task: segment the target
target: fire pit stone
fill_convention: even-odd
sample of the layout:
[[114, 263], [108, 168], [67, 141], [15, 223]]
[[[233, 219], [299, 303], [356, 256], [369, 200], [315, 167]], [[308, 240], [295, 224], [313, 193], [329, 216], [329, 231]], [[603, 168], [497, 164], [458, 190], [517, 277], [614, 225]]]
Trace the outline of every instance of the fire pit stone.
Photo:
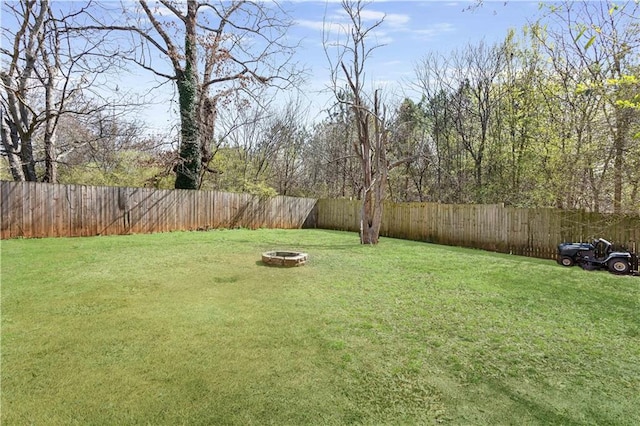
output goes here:
[[272, 251], [270, 252], [266, 252], [262, 254], [262, 262], [267, 265], [274, 266], [279, 266], [290, 267], [301, 266], [305, 264], [308, 257], [306, 253], [290, 251]]

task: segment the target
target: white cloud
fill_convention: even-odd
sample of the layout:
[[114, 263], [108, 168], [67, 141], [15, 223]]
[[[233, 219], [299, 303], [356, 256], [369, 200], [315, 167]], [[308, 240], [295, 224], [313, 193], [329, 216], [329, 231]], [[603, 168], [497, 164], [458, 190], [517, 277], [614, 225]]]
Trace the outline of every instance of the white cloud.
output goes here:
[[389, 23], [391, 25], [396, 26], [400, 26], [408, 24], [411, 18], [407, 15], [401, 14], [387, 14], [385, 18], [385, 22]]
[[406, 25], [410, 20], [410, 16], [403, 14], [396, 14], [392, 13], [388, 14], [383, 12], [370, 10], [362, 10], [360, 14], [362, 19], [366, 21], [379, 21], [383, 20], [385, 25], [389, 25], [395, 27]]
[[365, 21], [379, 21], [385, 18], [385, 13], [377, 11], [369, 10], [361, 10], [360, 13], [360, 17]]
[[393, 43], [394, 39], [391, 34], [385, 31], [384, 31], [378, 30], [380, 31], [376, 31], [373, 35], [373, 39], [374, 39], [376, 44], [382, 46], [388, 45], [392, 43]]
[[311, 20], [307, 20], [301, 19], [303, 20], [297, 20], [296, 19], [295, 24], [300, 26], [306, 28], [314, 30], [321, 31], [326, 28], [327, 23], [323, 21]]
[[455, 31], [455, 25], [448, 23], [439, 23], [430, 26], [430, 27], [422, 29], [417, 29], [411, 30], [411, 34], [416, 38], [422, 40], [429, 40], [437, 36]]
[[404, 65], [404, 62], [399, 60], [392, 60], [390, 61], [383, 62], [379, 65], [382, 67], [394, 67], [402, 65]]
[[[410, 23], [410, 16], [403, 14], [388, 14], [380, 11], [368, 10], [362, 10], [359, 15], [364, 22], [372, 23], [378, 21], [383, 21], [383, 26], [389, 26], [396, 29]], [[314, 30], [321, 31], [329, 26], [339, 29], [345, 29], [349, 24], [349, 19], [345, 11], [341, 10], [328, 16], [323, 20], [297, 20], [296, 23], [301, 26]]]
[[339, 22], [327, 20], [326, 21], [318, 20], [298, 20], [294, 23], [299, 26], [316, 31], [323, 32], [323, 31], [330, 34], [340, 33], [344, 33], [348, 31], [349, 26], [347, 22]]

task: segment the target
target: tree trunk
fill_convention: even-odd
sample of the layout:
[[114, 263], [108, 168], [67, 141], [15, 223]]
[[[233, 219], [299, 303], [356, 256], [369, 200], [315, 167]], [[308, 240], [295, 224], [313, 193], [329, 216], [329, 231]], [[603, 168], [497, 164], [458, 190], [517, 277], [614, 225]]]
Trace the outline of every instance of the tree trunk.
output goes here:
[[629, 112], [622, 107], [616, 106], [615, 116], [616, 120], [616, 128], [614, 131], [614, 168], [613, 175], [614, 183], [613, 206], [613, 214], [620, 214], [622, 211], [622, 198], [624, 164], [625, 162], [624, 156], [626, 144], [626, 138], [630, 125], [630, 121]]
[[26, 105], [20, 101], [16, 93], [24, 93], [25, 89], [19, 90], [13, 90], [14, 82], [8, 74], [2, 72], [2, 83], [4, 84], [7, 98], [7, 107], [6, 112], [9, 117], [3, 119], [9, 128], [9, 135], [10, 140], [3, 137], [3, 143], [9, 143], [14, 146], [10, 151], [15, 157], [19, 158], [19, 165], [14, 163], [16, 167], [19, 167], [20, 171], [12, 171], [13, 177], [19, 176], [22, 181], [37, 181], [32, 144], [32, 135], [29, 122], [30, 112]]
[[361, 244], [378, 244], [382, 221], [383, 205], [388, 177], [389, 167], [386, 156], [387, 142], [387, 135], [385, 121], [380, 106], [377, 90], [374, 95], [373, 128], [373, 136], [368, 132], [368, 120], [364, 120], [365, 128], [366, 143], [363, 143], [363, 157], [365, 168], [365, 191], [361, 219]]
[[[22, 182], [26, 180], [21, 166], [20, 158], [17, 152], [17, 147], [19, 143], [17, 132], [12, 126], [7, 125], [5, 128], [4, 118], [2, 118], [2, 122], [0, 122], [0, 128], [2, 145], [8, 159], [9, 165], [13, 180], [17, 182]], [[7, 131], [7, 127], [10, 127], [9, 131]]]
[[58, 178], [57, 171], [56, 146], [56, 139], [55, 130], [51, 131], [52, 132], [46, 131], [44, 140], [45, 146], [45, 174], [43, 178], [43, 182], [56, 183]]
[[201, 155], [198, 127], [198, 120], [195, 113], [196, 87], [194, 76], [181, 76], [177, 83], [179, 94], [181, 129], [181, 143], [179, 155], [179, 162], [176, 168], [176, 174], [175, 189], [198, 189], [200, 179], [201, 167], [201, 163], [200, 159]]
[[374, 214], [374, 202], [371, 190], [365, 190], [361, 212], [360, 236], [361, 244], [377, 244], [379, 239], [379, 233], [375, 226], [373, 218]]
[[620, 214], [622, 211], [622, 196], [623, 178], [624, 156], [624, 135], [617, 134], [615, 138], [616, 139], [615, 143], [614, 170], [614, 183], [613, 206], [613, 214]]
[[177, 84], [179, 95], [181, 130], [181, 145], [179, 155], [179, 162], [176, 168], [176, 174], [175, 189], [199, 189], [202, 166], [201, 161], [201, 151], [199, 125], [199, 121], [197, 113], [198, 96], [197, 67], [196, 23], [197, 5], [195, 1], [190, 1], [186, 4], [188, 8], [185, 23], [186, 28], [185, 37], [185, 65], [184, 70], [177, 73]]
[[35, 167], [35, 162], [32, 145], [33, 141], [30, 134], [28, 138], [21, 138], [21, 151], [20, 155], [22, 164], [22, 168], [26, 181], [33, 182], [37, 182], [37, 177]]
[[57, 119], [53, 112], [55, 109], [53, 96], [53, 92], [55, 84], [55, 68], [48, 66], [49, 76], [45, 89], [46, 118], [45, 121], [44, 146], [45, 152], [45, 174], [43, 178], [43, 182], [57, 183], [57, 171], [56, 126]]

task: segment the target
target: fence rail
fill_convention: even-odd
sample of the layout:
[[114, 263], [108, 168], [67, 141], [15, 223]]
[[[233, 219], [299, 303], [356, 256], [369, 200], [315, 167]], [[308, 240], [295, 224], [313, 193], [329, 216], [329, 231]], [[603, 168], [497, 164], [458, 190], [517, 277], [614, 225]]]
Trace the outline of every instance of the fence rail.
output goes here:
[[[571, 241], [588, 241], [597, 237], [606, 238], [618, 245], [637, 252], [640, 247], [640, 216], [631, 216], [593, 213], [581, 211], [567, 211], [548, 208], [535, 208], [531, 209], [507, 207], [500, 205], [453, 205], [433, 203], [396, 203], [386, 202], [384, 208], [381, 236], [398, 238], [483, 249], [532, 257], [555, 258], [557, 243]], [[336, 200], [320, 199], [317, 205], [317, 226], [321, 228], [354, 231], [359, 231], [360, 210], [361, 202], [341, 199]]]
[[27, 182], [4, 182], [0, 183], [0, 238], [82, 236], [139, 233], [165, 232], [169, 231], [243, 227], [250, 228], [299, 228], [311, 219], [316, 199], [284, 197], [262, 198], [250, 195], [207, 191], [163, 190], [141, 188], [103, 187], [72, 185], [61, 185]]
[[[358, 232], [361, 202], [356, 200], [295, 198], [282, 196], [270, 198], [222, 192], [85, 186], [3, 181], [0, 185], [0, 238], [83, 236], [242, 227], [251, 228], [291, 228], [314, 227]], [[490, 205], [451, 205], [432, 203], [387, 203], [384, 207], [381, 235], [391, 237], [476, 248], [542, 258], [555, 258], [557, 243], [567, 241], [586, 241], [601, 236], [636, 252], [640, 250], [640, 217], [539, 208], [527, 209]]]

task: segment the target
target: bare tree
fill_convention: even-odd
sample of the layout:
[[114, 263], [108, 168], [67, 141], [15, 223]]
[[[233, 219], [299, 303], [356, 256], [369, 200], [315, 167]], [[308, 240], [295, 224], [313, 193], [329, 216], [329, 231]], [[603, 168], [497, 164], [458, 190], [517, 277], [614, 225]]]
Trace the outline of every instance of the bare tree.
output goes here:
[[[362, 244], [378, 244], [382, 220], [383, 202], [386, 194], [388, 175], [390, 169], [409, 160], [404, 159], [391, 165], [387, 158], [388, 133], [385, 110], [380, 99], [380, 92], [376, 90], [371, 100], [364, 89], [365, 79], [365, 65], [371, 54], [379, 45], [368, 47], [366, 42], [371, 33], [382, 24], [384, 19], [376, 20], [369, 26], [365, 25], [363, 12], [367, 2], [359, 0], [342, 0], [342, 7], [349, 19], [347, 39], [343, 42], [337, 41], [336, 46], [339, 50], [337, 58], [334, 63], [328, 51], [329, 45], [325, 35], [325, 50], [332, 69], [333, 90], [338, 102], [348, 105], [352, 109], [356, 130], [356, 136], [352, 142], [354, 152], [360, 163], [362, 175], [362, 203], [360, 225], [360, 238]], [[340, 88], [340, 77], [345, 80], [349, 91], [346, 95]]]
[[273, 186], [280, 195], [301, 195], [305, 192], [301, 184], [303, 156], [308, 134], [304, 125], [305, 109], [300, 100], [291, 99], [276, 112], [270, 125], [270, 130], [266, 135], [269, 139], [275, 142], [276, 151], [271, 163], [270, 181], [273, 182]]
[[419, 61], [415, 68], [416, 78], [414, 86], [423, 98], [422, 105], [432, 141], [432, 151], [435, 157], [433, 164], [435, 170], [433, 196], [433, 201], [444, 202], [469, 202], [470, 191], [466, 190], [467, 182], [463, 154], [464, 149], [456, 134], [453, 108], [455, 88], [458, 84], [454, 79], [450, 71], [449, 59], [436, 53], [429, 53]]
[[483, 173], [483, 162], [485, 158], [488, 142], [488, 134], [490, 122], [494, 109], [498, 106], [499, 98], [496, 93], [498, 79], [505, 65], [504, 51], [500, 45], [489, 47], [482, 42], [475, 46], [470, 45], [464, 50], [453, 55], [452, 67], [455, 78], [459, 85], [454, 95], [453, 110], [453, 119], [456, 130], [464, 148], [469, 154], [473, 160], [475, 181], [478, 200], [482, 201]]
[[[202, 182], [202, 176], [214, 154], [213, 150], [215, 126], [220, 109], [230, 96], [242, 92], [250, 97], [254, 86], [290, 87], [297, 75], [291, 60], [295, 46], [287, 44], [285, 34], [291, 24], [284, 10], [275, 2], [241, 1], [237, 0], [212, 2], [160, 0], [156, 2], [139, 0], [139, 15], [133, 16], [135, 20], [124, 25], [117, 21], [109, 23], [101, 22], [96, 28], [123, 31], [135, 37], [139, 46], [137, 56], [127, 58], [160, 78], [174, 83], [178, 93], [181, 134], [175, 188], [198, 189]], [[160, 64], [152, 59], [162, 57]], [[123, 6], [126, 11], [128, 4]]]
[[[61, 152], [58, 145], [57, 130], [61, 118], [66, 115], [89, 115], [108, 108], [112, 108], [117, 103], [123, 105], [127, 103], [104, 99], [103, 95], [96, 95], [101, 87], [105, 87], [104, 78], [117, 64], [118, 51], [105, 52], [108, 44], [105, 40], [107, 34], [98, 34], [81, 28], [80, 21], [88, 15], [87, 11], [91, 8], [91, 2], [54, 10], [48, 0], [28, 0], [19, 2], [2, 2], [4, 18], [2, 36], [5, 47], [0, 49], [3, 65], [0, 75], [2, 85], [1, 126], [2, 153], [7, 157], [14, 180], [57, 182], [57, 163]], [[44, 173], [39, 178], [36, 166], [40, 162], [44, 163]]]
[[329, 112], [329, 117], [314, 126], [310, 143], [306, 146], [305, 162], [308, 168], [307, 173], [310, 177], [311, 186], [317, 188], [317, 196], [324, 197], [347, 197], [356, 198], [361, 196], [360, 165], [353, 150], [352, 140], [355, 134], [355, 126], [353, 122], [353, 114], [351, 108], [346, 104], [337, 103]]
[[[7, 40], [11, 49], [2, 48], [1, 52], [6, 60], [2, 62], [8, 66], [0, 72], [3, 87], [2, 106], [2, 143], [4, 152], [8, 159], [13, 178], [17, 181], [37, 181], [33, 148], [34, 133], [38, 125], [35, 112], [28, 103], [32, 83], [36, 73], [37, 60], [40, 47], [44, 43], [45, 23], [49, 16], [49, 4], [47, 0], [43, 0], [38, 7], [35, 1], [30, 1], [18, 4], [3, 3], [3, 13], [11, 14], [15, 17], [18, 28], [13, 34], [12, 40]], [[3, 28], [3, 33], [6, 37], [10, 33]]]
[[434, 157], [438, 155], [438, 144], [436, 138], [431, 136], [426, 121], [426, 116], [421, 102], [417, 104], [408, 98], [403, 100], [397, 109], [391, 121], [391, 144], [390, 151], [394, 153], [396, 158], [401, 158], [415, 156], [415, 161], [405, 163], [403, 167], [397, 168], [390, 176], [390, 196], [397, 202], [416, 201], [422, 202], [427, 201], [429, 189], [437, 184], [432, 180], [438, 180], [441, 174]]
[[275, 154], [274, 144], [266, 135], [269, 131], [269, 123], [272, 115], [268, 106], [247, 103], [241, 108], [236, 108], [221, 116], [217, 127], [219, 135], [216, 149], [222, 154], [213, 161], [219, 168], [220, 176], [214, 176], [213, 189], [245, 192], [253, 192], [264, 179], [271, 159]]

